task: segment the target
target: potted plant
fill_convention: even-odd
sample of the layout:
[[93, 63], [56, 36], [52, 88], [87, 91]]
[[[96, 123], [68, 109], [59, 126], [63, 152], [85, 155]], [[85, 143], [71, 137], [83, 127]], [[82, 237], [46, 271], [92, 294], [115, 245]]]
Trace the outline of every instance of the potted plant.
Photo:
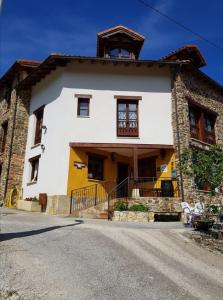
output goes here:
[[208, 215], [203, 215], [193, 221], [193, 226], [196, 230], [203, 231], [207, 232], [213, 225], [214, 224], [214, 220]]

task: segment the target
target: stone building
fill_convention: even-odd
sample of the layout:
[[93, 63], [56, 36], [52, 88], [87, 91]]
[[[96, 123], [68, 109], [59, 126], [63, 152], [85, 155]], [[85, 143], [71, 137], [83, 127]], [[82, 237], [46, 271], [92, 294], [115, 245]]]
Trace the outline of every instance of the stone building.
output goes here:
[[24, 79], [31, 71], [39, 65], [40, 62], [24, 60], [17, 60], [0, 80], [0, 200], [3, 200], [9, 190], [15, 187], [21, 189], [24, 159], [29, 111], [30, 89], [18, 89], [17, 87], [18, 83]]
[[[189, 147], [198, 147], [206, 150], [211, 144], [222, 143], [223, 117], [223, 87], [206, 75], [200, 70], [206, 63], [198, 48], [193, 45], [187, 45], [158, 60], [142, 60], [138, 58], [144, 42], [144, 37], [132, 30], [123, 26], [118, 26], [97, 34], [97, 57], [88, 57], [52, 54], [42, 64], [30, 63], [30, 68], [37, 67], [25, 78], [14, 84], [15, 89], [12, 93], [11, 109], [7, 119], [1, 110], [2, 141], [6, 151], [0, 157], [2, 163], [5, 155], [1, 178], [1, 197], [5, 196], [6, 190], [15, 186], [22, 188], [23, 198], [38, 197], [40, 193], [48, 196], [48, 212], [59, 213], [67, 213], [71, 210], [81, 209], [105, 202], [109, 198], [133, 198], [146, 203], [156, 211], [181, 211], [180, 202], [182, 198], [192, 202], [200, 197], [209, 200], [207, 187], [196, 184], [193, 178], [188, 178], [180, 172], [179, 165], [180, 153]], [[215, 196], [214, 201], [222, 201], [222, 193]], [[6, 120], [8, 124], [7, 142], [5, 142]], [[76, 208], [73, 201], [80, 202]], [[2, 100], [1, 105], [6, 105], [6, 101]], [[20, 62], [19, 69], [23, 67]]]

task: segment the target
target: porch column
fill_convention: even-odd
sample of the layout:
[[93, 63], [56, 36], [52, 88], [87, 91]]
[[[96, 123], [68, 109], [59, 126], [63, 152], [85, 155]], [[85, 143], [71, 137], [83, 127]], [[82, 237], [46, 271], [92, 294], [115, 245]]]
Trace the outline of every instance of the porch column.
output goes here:
[[138, 149], [139, 148], [135, 147], [133, 149], [133, 163], [134, 169], [133, 167], [134, 173], [134, 180], [137, 180], [138, 178]]

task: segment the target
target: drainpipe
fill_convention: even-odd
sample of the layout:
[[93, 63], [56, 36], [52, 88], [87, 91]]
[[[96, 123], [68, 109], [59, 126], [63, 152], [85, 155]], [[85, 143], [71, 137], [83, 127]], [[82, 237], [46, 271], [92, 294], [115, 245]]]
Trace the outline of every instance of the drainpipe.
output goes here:
[[176, 82], [178, 75], [180, 75], [182, 67], [182, 64], [181, 64], [176, 67], [173, 78], [173, 93], [175, 106], [176, 124], [177, 145], [177, 150], [179, 161], [179, 166], [180, 184], [180, 188], [182, 197], [182, 201], [185, 201], [184, 189], [183, 184], [182, 163], [181, 158], [181, 150], [180, 137], [180, 133], [178, 115], [178, 105], [177, 101]]

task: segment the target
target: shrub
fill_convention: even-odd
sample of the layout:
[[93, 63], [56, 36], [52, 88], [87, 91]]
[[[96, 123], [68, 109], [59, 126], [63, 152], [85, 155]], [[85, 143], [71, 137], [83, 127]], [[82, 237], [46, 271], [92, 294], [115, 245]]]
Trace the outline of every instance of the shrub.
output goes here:
[[119, 201], [115, 203], [115, 210], [118, 211], [127, 211], [128, 209], [128, 203]]
[[210, 211], [208, 212], [215, 214], [219, 214], [221, 211], [221, 207], [218, 205], [213, 204], [211, 205], [210, 205], [208, 210]]
[[129, 209], [129, 211], [140, 212], [148, 212], [149, 210], [149, 208], [148, 208], [142, 204], [136, 204], [132, 205]]

